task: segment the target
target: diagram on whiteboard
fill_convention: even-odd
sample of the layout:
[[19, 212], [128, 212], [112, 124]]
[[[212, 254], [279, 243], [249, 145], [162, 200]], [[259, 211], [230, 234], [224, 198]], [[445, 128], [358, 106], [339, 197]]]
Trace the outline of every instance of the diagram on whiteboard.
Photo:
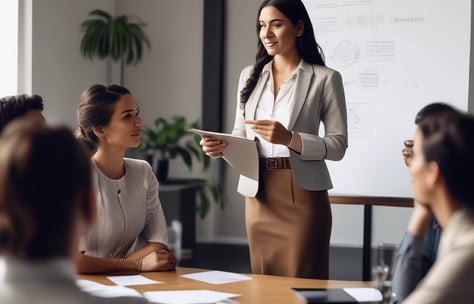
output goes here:
[[[414, 120], [416, 113], [426, 104], [436, 101], [443, 101], [465, 110], [468, 103], [471, 29], [471, 0], [448, 1], [444, 0], [303, 0], [312, 21], [317, 41], [323, 50], [327, 66], [342, 73], [347, 109], [349, 144], [345, 157], [341, 162], [329, 162], [329, 166], [336, 192], [348, 193], [411, 196], [411, 187], [406, 170], [402, 165], [400, 152], [403, 140], [412, 137], [415, 129]], [[390, 182], [381, 183], [386, 173], [390, 171]]]
[[351, 66], [357, 64], [360, 58], [360, 51], [358, 46], [353, 44], [351, 41], [341, 41], [338, 46], [336, 46], [334, 51], [332, 55], [332, 59], [337, 66], [342, 67], [346, 67]]
[[350, 138], [355, 137], [361, 138], [362, 137], [366, 137], [366, 138], [371, 136], [370, 130], [370, 126], [367, 122], [370, 114], [368, 110], [368, 103], [348, 103], [347, 108], [348, 124], [349, 134]]

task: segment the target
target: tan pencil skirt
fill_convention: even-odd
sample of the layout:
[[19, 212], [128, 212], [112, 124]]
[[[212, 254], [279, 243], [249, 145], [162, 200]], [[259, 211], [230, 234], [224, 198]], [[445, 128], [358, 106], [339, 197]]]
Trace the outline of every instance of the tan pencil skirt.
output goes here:
[[261, 170], [260, 185], [259, 192], [255, 198], [246, 198], [246, 226], [249, 244], [252, 272], [258, 274], [263, 274], [310, 278], [327, 279], [329, 270], [329, 247], [332, 224], [332, 216], [327, 191], [306, 191], [298, 185], [290, 169]]

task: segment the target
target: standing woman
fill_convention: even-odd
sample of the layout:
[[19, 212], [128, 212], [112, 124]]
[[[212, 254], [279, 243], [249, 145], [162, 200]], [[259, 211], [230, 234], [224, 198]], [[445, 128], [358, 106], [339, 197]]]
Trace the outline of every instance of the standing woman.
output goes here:
[[167, 227], [158, 194], [158, 182], [147, 162], [140, 160], [124, 158], [127, 148], [136, 147], [140, 144], [140, 134], [143, 123], [139, 115], [139, 109], [131, 93], [124, 87], [117, 85], [105, 85], [95, 84], [81, 94], [77, 111], [80, 136], [93, 150], [93, 172], [96, 182], [98, 220], [91, 233], [81, 240], [78, 268], [79, 273], [133, 273], [147, 271], [171, 270], [175, 268], [176, 258], [167, 250]]
[[[265, 0], [259, 8], [257, 21], [258, 47], [255, 64], [242, 70], [239, 82], [239, 95], [233, 134], [253, 139], [257, 138], [260, 160], [259, 190], [256, 197], [246, 197], [246, 225], [253, 273], [326, 279], [328, 278], [329, 246], [332, 223], [332, 217], [327, 190], [333, 187], [324, 159], [339, 160], [344, 156], [347, 145], [347, 121], [345, 100], [342, 79], [338, 72], [326, 67], [319, 46], [316, 42], [311, 21], [301, 0]], [[227, 144], [212, 137], [204, 137], [201, 142], [204, 152], [213, 157], [220, 157]], [[325, 135], [319, 136], [320, 122], [324, 125]]]

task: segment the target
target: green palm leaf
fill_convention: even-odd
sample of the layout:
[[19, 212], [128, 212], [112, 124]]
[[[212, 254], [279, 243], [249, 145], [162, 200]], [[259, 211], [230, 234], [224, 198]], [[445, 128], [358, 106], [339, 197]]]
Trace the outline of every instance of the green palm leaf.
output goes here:
[[147, 24], [139, 20], [138, 22], [130, 22], [128, 17], [124, 15], [114, 17], [108, 13], [102, 10], [97, 9], [88, 13], [92, 18], [81, 23], [81, 28], [84, 33], [82, 38], [80, 47], [81, 55], [88, 59], [98, 58], [99, 59], [110, 58], [114, 61], [123, 61], [127, 64], [138, 64], [142, 59], [143, 51], [146, 46], [150, 50], [151, 46], [148, 36], [144, 30]]
[[112, 18], [112, 16], [108, 13], [104, 11], [99, 9], [95, 9], [90, 12], [89, 15], [93, 16], [97, 16], [102, 17], [106, 20], [111, 20]]

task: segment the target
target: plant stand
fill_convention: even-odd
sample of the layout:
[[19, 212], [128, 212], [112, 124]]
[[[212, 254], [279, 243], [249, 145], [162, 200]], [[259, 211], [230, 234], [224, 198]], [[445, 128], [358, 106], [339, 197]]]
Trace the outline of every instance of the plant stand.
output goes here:
[[152, 166], [155, 174], [157, 178], [160, 183], [164, 183], [167, 181], [169, 168], [169, 160], [167, 159], [155, 159], [153, 162]]
[[182, 226], [181, 254], [181, 259], [193, 259], [193, 253], [196, 247], [196, 198], [197, 192], [201, 185], [198, 181], [188, 180], [169, 180], [166, 182], [160, 183], [159, 190], [159, 194], [163, 210], [168, 226], [170, 225], [173, 220], [177, 220], [181, 222]]

